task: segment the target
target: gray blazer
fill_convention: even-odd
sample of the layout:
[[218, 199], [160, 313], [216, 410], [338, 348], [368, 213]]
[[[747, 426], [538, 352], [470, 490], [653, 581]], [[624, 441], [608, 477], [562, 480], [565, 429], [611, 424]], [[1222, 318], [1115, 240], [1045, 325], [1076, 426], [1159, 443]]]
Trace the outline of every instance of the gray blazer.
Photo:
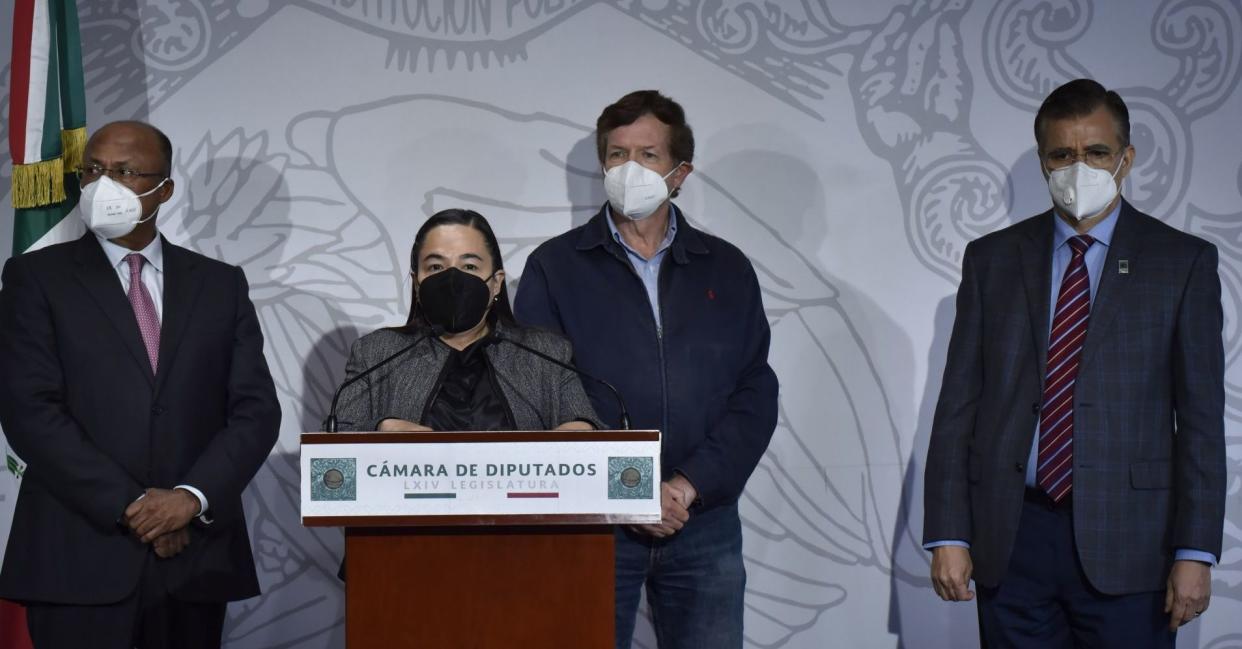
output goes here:
[[[484, 349], [518, 430], [548, 430], [570, 421], [585, 420], [599, 428], [603, 428], [584, 391], [578, 375], [506, 342], [499, 342]], [[401, 357], [345, 390], [337, 407], [338, 431], [373, 431], [381, 419], [393, 417], [419, 423], [451, 350], [439, 340], [428, 338]], [[385, 329], [363, 336], [354, 343], [346, 368], [346, 381], [416, 340], [416, 336]], [[567, 363], [572, 361], [571, 343], [559, 336], [542, 330], [498, 324], [496, 335], [517, 341]]]
[[[1221, 555], [1226, 485], [1221, 291], [1214, 246], [1168, 226], [1123, 202], [1090, 316], [1074, 394], [1073, 528], [1083, 570], [1093, 586], [1107, 595], [1162, 590], [1176, 549], [1184, 547]], [[988, 588], [997, 585], [1005, 574], [1018, 530], [1028, 455], [1034, 435], [1047, 356], [1053, 214], [1049, 211], [972, 242], [965, 252], [955, 320], [926, 462], [924, 542], [958, 539], [970, 542], [976, 582]]]

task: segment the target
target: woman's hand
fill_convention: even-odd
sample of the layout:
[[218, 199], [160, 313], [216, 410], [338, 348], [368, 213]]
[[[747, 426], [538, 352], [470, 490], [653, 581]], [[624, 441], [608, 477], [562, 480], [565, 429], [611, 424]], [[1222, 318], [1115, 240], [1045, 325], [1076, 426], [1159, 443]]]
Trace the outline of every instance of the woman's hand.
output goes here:
[[380, 421], [378, 429], [381, 432], [432, 432], [431, 428], [422, 425], [414, 422], [397, 418], [387, 418]]

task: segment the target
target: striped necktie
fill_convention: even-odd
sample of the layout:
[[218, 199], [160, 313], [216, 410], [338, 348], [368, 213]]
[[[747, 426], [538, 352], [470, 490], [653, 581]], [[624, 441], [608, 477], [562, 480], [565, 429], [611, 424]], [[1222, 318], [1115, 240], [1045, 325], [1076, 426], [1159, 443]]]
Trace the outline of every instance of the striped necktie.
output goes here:
[[157, 370], [159, 350], [160, 332], [160, 322], [151, 296], [141, 279], [141, 271], [146, 260], [144, 256], [138, 253], [131, 253], [124, 258], [129, 265], [130, 275], [130, 282], [127, 296], [133, 309], [153, 373]]
[[1067, 240], [1073, 252], [1061, 285], [1049, 338], [1047, 370], [1042, 399], [1038, 453], [1037, 484], [1056, 503], [1070, 493], [1072, 486], [1073, 431], [1074, 427], [1073, 407], [1074, 391], [1081, 353], [1087, 330], [1091, 303], [1090, 284], [1084, 255], [1095, 240], [1088, 235], [1080, 235]]

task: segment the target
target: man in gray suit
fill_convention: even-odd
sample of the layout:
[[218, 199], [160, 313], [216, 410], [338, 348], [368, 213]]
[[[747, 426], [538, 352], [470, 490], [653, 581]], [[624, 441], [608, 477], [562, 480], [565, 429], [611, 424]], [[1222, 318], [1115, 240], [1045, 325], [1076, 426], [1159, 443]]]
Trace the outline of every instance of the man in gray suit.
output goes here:
[[1038, 153], [1055, 208], [972, 242], [965, 251], [954, 326], [926, 464], [924, 545], [933, 551], [931, 578], [938, 596], [951, 602], [974, 599], [967, 582], [976, 581], [982, 640], [988, 647], [1173, 647], [1176, 629], [1204, 612], [1210, 598], [1210, 571], [1221, 551], [1225, 495], [1222, 318], [1216, 248], [1136, 210], [1120, 196], [1119, 187], [1135, 162], [1127, 108], [1119, 95], [1083, 78], [1056, 88], [1043, 103], [1034, 123]]

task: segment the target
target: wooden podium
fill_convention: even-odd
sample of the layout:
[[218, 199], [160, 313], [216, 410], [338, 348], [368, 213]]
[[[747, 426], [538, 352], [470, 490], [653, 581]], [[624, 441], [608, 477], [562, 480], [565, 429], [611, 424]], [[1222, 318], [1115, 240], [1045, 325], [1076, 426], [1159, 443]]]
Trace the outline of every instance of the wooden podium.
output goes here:
[[659, 522], [659, 432], [652, 431], [531, 432], [483, 433], [307, 433], [302, 436], [302, 521], [306, 525], [346, 527], [346, 638], [348, 647], [482, 648], [561, 647], [609, 649], [614, 646], [614, 566], [613, 525]]

